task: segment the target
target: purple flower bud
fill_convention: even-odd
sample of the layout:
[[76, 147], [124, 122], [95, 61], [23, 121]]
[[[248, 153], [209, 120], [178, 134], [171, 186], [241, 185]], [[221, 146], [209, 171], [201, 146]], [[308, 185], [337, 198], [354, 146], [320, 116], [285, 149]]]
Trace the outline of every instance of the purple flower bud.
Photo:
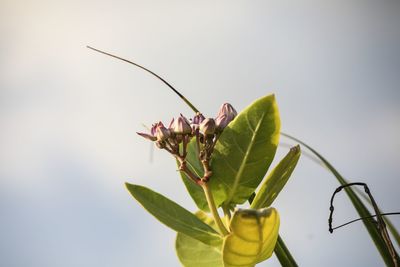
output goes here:
[[230, 121], [228, 119], [227, 115], [223, 114], [219, 115], [215, 120], [217, 129], [222, 131], [229, 123]]
[[168, 129], [172, 131], [174, 126], [174, 119], [173, 117], [168, 127]]
[[237, 112], [236, 111], [231, 104], [227, 103], [224, 103], [220, 108], [219, 112], [217, 117], [221, 115], [221, 114], [225, 114], [228, 118], [229, 121], [231, 121], [237, 116]]
[[156, 136], [156, 132], [157, 128], [160, 123], [163, 124], [160, 122], [153, 124], [151, 130], [152, 131], [150, 131], [152, 136]]
[[213, 135], [215, 132], [216, 128], [216, 124], [214, 119], [212, 118], [207, 118], [200, 124], [199, 128], [201, 133], [205, 135]]
[[193, 118], [192, 123], [195, 124], [199, 125], [199, 124], [205, 120], [205, 118], [201, 113], [197, 113]]
[[169, 138], [170, 136], [170, 131], [160, 122], [159, 122], [156, 129], [156, 135], [157, 141], [163, 141]]
[[198, 113], [193, 117], [191, 127], [192, 125], [192, 133], [194, 134], [198, 131], [200, 123], [203, 121], [204, 121], [205, 117], [200, 113]]
[[227, 103], [225, 103], [221, 106], [216, 119], [216, 123], [218, 130], [222, 131], [237, 115], [237, 113], [236, 111], [231, 104]]
[[162, 122], [158, 122], [160, 123], [153, 124], [151, 130], [150, 129], [150, 134], [137, 132], [137, 134], [151, 141], [156, 141], [157, 139], [156, 134], [156, 130], [158, 126]]
[[151, 141], [163, 141], [168, 138], [170, 134], [168, 129], [166, 128], [165, 127], [161, 121], [160, 122], [153, 124], [149, 134], [145, 133], [141, 133], [137, 132], [137, 134]]
[[179, 134], [190, 134], [192, 133], [192, 129], [188, 120], [181, 114], [173, 123], [173, 124], [172, 128], [174, 133]]

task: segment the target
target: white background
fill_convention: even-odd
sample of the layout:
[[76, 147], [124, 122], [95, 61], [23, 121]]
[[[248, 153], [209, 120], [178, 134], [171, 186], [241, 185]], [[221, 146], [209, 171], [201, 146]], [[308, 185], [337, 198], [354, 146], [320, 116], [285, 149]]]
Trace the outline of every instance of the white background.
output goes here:
[[[193, 211], [195, 207], [178, 178], [173, 159], [163, 151], [151, 151], [150, 144], [134, 133], [159, 120], [167, 121], [181, 112], [189, 116], [193, 113], [162, 83], [141, 70], [86, 49], [86, 44], [98, 47], [143, 64], [167, 79], [208, 116], [215, 116], [221, 103], [230, 102], [240, 111], [255, 99], [275, 92], [280, 109], [283, 130], [305, 141], [318, 150], [349, 180], [367, 182], [383, 211], [399, 211], [400, 102], [400, 3], [396, 1], [200, 1], [45, 1], [0, 0], [0, 266], [14, 267], [81, 266], [180, 266], [174, 251], [174, 232], [158, 222], [130, 197], [123, 185], [125, 181], [149, 186]], [[298, 263], [303, 266], [382, 266], [383, 262], [361, 223], [356, 223], [329, 235], [327, 223], [330, 196], [338, 184], [331, 174], [303, 155], [289, 183], [274, 205], [281, 213], [281, 234]], [[342, 193], [337, 200], [335, 224], [358, 217], [346, 196]], [[280, 266], [275, 256], [259, 266]], [[281, 158], [288, 149], [283, 145], [276, 157]], [[393, 222], [400, 228], [400, 217], [392, 217]]]

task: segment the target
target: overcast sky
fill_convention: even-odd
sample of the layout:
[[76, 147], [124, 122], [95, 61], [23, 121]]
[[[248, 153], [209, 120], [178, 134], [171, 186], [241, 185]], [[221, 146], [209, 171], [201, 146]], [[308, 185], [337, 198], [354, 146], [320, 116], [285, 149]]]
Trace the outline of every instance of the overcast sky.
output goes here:
[[[400, 1], [126, 1], [0, 0], [0, 265], [9, 267], [132, 266], [180, 266], [174, 251], [174, 232], [158, 222], [130, 197], [123, 185], [125, 181], [148, 186], [195, 212], [195, 206], [182, 185], [172, 158], [163, 151], [151, 150], [151, 145], [134, 133], [159, 120], [167, 121], [181, 113], [191, 116], [192, 111], [159, 81], [137, 68], [93, 52], [84, 47], [89, 45], [115, 53], [144, 65], [163, 76], [208, 116], [215, 116], [221, 103], [230, 102], [240, 111], [257, 98], [272, 93], [276, 94], [282, 121], [282, 130], [304, 140], [319, 151], [348, 179], [368, 183], [381, 209], [388, 212], [399, 211], [400, 105]], [[281, 214], [281, 234], [300, 266], [382, 266], [383, 262], [361, 223], [356, 223], [329, 235], [327, 223], [330, 196], [338, 184], [331, 174], [303, 155], [289, 183], [274, 204]], [[358, 217], [345, 194], [338, 196], [335, 224]], [[280, 266], [275, 256], [259, 266]], [[289, 148], [281, 146], [276, 159], [283, 156]], [[392, 221], [400, 228], [400, 217], [391, 217]], [[282, 137], [282, 143], [294, 143]]]

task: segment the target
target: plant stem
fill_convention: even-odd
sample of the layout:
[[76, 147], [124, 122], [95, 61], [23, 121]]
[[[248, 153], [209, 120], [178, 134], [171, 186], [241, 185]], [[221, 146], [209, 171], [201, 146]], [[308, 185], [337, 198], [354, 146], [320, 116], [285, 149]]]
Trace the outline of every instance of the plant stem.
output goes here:
[[187, 167], [186, 162], [184, 159], [179, 156], [176, 156], [176, 158], [179, 162], [179, 170], [187, 175], [187, 177], [191, 179], [192, 181], [198, 185], [201, 181], [199, 177], [198, 177]]
[[290, 253], [288, 249], [282, 239], [281, 236], [278, 236], [278, 238], [274, 251], [278, 259], [282, 266], [289, 267], [296, 267], [298, 266], [292, 255]]
[[201, 184], [201, 185], [204, 191], [206, 198], [207, 202], [215, 222], [217, 225], [222, 235], [225, 236], [229, 234], [228, 230], [225, 227], [219, 215], [210, 189], [207, 183], [205, 182]]

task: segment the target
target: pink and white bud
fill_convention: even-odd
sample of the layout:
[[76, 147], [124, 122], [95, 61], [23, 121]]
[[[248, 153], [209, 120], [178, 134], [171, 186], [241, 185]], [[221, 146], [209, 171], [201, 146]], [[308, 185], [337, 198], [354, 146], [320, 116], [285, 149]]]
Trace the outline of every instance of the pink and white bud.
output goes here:
[[204, 120], [203, 121], [199, 127], [200, 132], [204, 135], [213, 135], [215, 132], [216, 128], [216, 124], [214, 119], [212, 118], [208, 118]]
[[199, 125], [201, 123], [205, 120], [205, 118], [201, 113], [197, 113], [193, 118], [192, 123], [195, 124]]
[[156, 131], [156, 135], [157, 141], [164, 141], [170, 137], [170, 131], [160, 122], [157, 126]]
[[205, 120], [205, 117], [200, 113], [198, 113], [193, 117], [191, 127], [192, 125], [192, 133], [195, 134], [197, 130], [198, 131], [200, 123]]
[[160, 122], [153, 124], [151, 130], [150, 131], [152, 136], [156, 136], [156, 132], [157, 128], [160, 123], [163, 124]]
[[168, 127], [169, 130], [172, 131], [174, 126], [174, 119], [173, 117]]
[[157, 139], [156, 134], [158, 125], [162, 122], [160, 122], [158, 123], [153, 124], [151, 130], [150, 129], [150, 134], [137, 132], [137, 134], [151, 141], [156, 141]]
[[229, 123], [230, 121], [228, 119], [227, 115], [223, 114], [219, 115], [215, 120], [217, 129], [222, 131]]
[[227, 103], [224, 103], [220, 108], [219, 112], [217, 116], [218, 117], [223, 114], [225, 114], [226, 115], [229, 122], [233, 120], [237, 115], [237, 113], [236, 111], [231, 104]]
[[221, 106], [215, 121], [216, 119], [217, 130], [221, 131], [237, 116], [237, 112], [236, 111], [231, 104], [227, 103], [225, 103]]
[[192, 129], [190, 125], [190, 122], [181, 114], [173, 123], [172, 129], [175, 134], [190, 134], [192, 133]]

